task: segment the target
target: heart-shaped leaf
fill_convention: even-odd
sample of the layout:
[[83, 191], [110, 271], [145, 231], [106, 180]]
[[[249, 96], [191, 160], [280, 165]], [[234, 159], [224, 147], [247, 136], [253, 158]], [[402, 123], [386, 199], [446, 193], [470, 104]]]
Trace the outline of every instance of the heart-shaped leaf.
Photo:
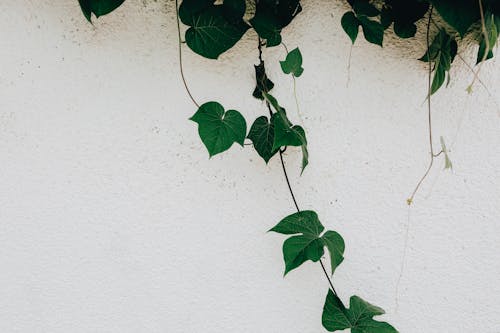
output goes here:
[[225, 113], [223, 106], [216, 102], [208, 102], [200, 106], [198, 110], [190, 119], [197, 123], [199, 135], [202, 141], [205, 145], [211, 157], [230, 148], [234, 142], [243, 146], [246, 133], [246, 122], [242, 115], [237, 110], [229, 110]]
[[258, 154], [263, 158], [266, 163], [276, 154], [278, 150], [276, 149], [273, 150], [274, 134], [274, 127], [272, 123], [268, 119], [266, 116], [261, 116], [255, 120], [253, 124], [250, 129], [249, 133], [247, 137], [253, 142], [253, 145]]
[[286, 58], [284, 61], [280, 61], [280, 63], [282, 70], [285, 74], [291, 74], [296, 77], [300, 77], [305, 69], [302, 66], [302, 55], [299, 49], [300, 48], [295, 48], [287, 54]]
[[191, 27], [186, 32], [185, 37], [187, 45], [195, 52], [209, 59], [217, 59], [219, 55], [231, 48], [240, 40], [249, 27], [242, 19], [242, 17], [236, 18], [237, 13], [241, 14], [241, 10], [231, 4], [229, 5], [214, 5], [206, 2], [196, 3], [200, 0], [184, 0], [179, 9], [179, 16], [183, 23]]

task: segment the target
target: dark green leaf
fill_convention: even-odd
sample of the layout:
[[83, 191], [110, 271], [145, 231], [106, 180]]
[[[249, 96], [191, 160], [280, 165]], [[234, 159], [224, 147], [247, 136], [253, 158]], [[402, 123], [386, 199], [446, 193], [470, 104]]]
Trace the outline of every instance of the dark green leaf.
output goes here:
[[476, 0], [430, 0], [430, 1], [443, 19], [451, 26], [463, 37], [472, 25], [480, 19], [480, 15], [479, 2]]
[[365, 38], [368, 42], [382, 46], [383, 42], [384, 30], [383, 26], [378, 22], [369, 19], [362, 16], [358, 18], [361, 24]]
[[388, 323], [374, 320], [373, 317], [384, 314], [384, 310], [363, 300], [357, 296], [352, 296], [350, 300], [350, 308], [346, 309], [340, 299], [329, 290], [324, 306], [322, 319], [323, 325], [327, 330], [333, 332], [350, 328], [352, 333], [397, 333], [398, 331]]
[[343, 239], [340, 234], [334, 231], [327, 231], [322, 237], [324, 243], [329, 251], [330, 255], [331, 267], [332, 275], [336, 268], [341, 264], [344, 259], [343, 255], [345, 248], [345, 244]]
[[89, 22], [91, 21], [91, 14], [94, 13], [96, 17], [108, 14], [120, 6], [125, 0], [79, 0], [80, 8], [81, 6], [82, 11]]
[[324, 228], [320, 221], [316, 212], [308, 210], [292, 214], [288, 216], [283, 219], [274, 227], [270, 230], [278, 233], [290, 235], [293, 234], [298, 234], [300, 233], [317, 237], [320, 235]]
[[297, 14], [301, 12], [302, 8], [299, 0], [283, 0], [279, 1], [271, 0], [262, 0], [257, 3], [255, 15], [250, 21], [251, 24], [261, 38], [266, 40], [266, 46], [270, 47], [278, 45], [281, 43], [281, 30], [290, 23]]
[[223, 106], [216, 102], [209, 102], [200, 106], [198, 110], [190, 119], [198, 124], [198, 130], [201, 140], [205, 145], [211, 157], [230, 148], [235, 141], [243, 146], [246, 133], [246, 123], [244, 118], [238, 111], [232, 110], [225, 112]]
[[299, 235], [297, 236], [292, 236], [285, 241], [283, 245], [283, 253], [285, 264], [285, 270], [284, 275], [285, 275], [292, 270], [298, 267], [307, 260], [311, 260], [314, 262], [318, 261], [324, 253], [323, 244], [320, 238], [309, 235]]
[[359, 30], [360, 23], [353, 12], [348, 12], [343, 15], [341, 22], [342, 27], [351, 40], [353, 44], [357, 38]]
[[235, 14], [231, 9], [223, 5], [211, 5], [200, 10], [200, 7], [192, 4], [195, 0], [185, 1], [182, 2], [179, 11], [179, 16], [184, 24], [190, 26], [185, 35], [187, 45], [195, 52], [207, 58], [213, 59], [217, 59], [219, 55], [226, 51], [236, 44], [248, 29], [249, 27], [242, 19], [236, 20], [232, 14], [228, 16], [228, 12]]
[[395, 21], [394, 26], [394, 31], [396, 35], [402, 38], [410, 38], [414, 36], [415, 36], [417, 29], [416, 25], [413, 23], [407, 23], [403, 24]]
[[301, 146], [307, 143], [305, 136], [305, 132], [301, 126], [296, 125], [290, 126], [289, 121], [286, 116], [283, 112], [278, 112], [280, 113], [275, 113], [271, 119], [274, 127], [274, 136], [273, 149], [277, 149], [281, 147], [290, 146]]
[[252, 95], [256, 98], [259, 99], [263, 100], [264, 98], [263, 93], [267, 93], [273, 89], [274, 85], [274, 84], [267, 76], [265, 69], [264, 63], [263, 61], [258, 65], [254, 65], [255, 69], [256, 79], [256, 86]]
[[284, 61], [280, 61], [280, 63], [282, 70], [285, 74], [290, 74], [290, 73], [296, 77], [300, 77], [304, 70], [302, 66], [302, 56], [300, 51], [299, 48], [295, 48], [287, 54], [286, 58]]
[[365, 0], [354, 0], [353, 3], [352, 7], [354, 11], [358, 17], [362, 16], [373, 17], [378, 16], [380, 13], [378, 9], [372, 4], [369, 2]]
[[277, 153], [277, 149], [273, 150], [274, 134], [274, 129], [273, 124], [269, 122], [267, 117], [263, 116], [257, 118], [251, 127], [249, 132], [248, 137], [253, 143], [253, 145], [257, 152], [265, 161], [267, 163], [273, 155]]

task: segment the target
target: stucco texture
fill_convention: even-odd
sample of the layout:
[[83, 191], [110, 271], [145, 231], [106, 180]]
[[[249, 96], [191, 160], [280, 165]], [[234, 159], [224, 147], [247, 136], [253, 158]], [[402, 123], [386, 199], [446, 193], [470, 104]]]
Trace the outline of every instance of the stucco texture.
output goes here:
[[[115, 12], [88, 25], [76, 0], [0, 1], [0, 332], [153, 332], [322, 333], [321, 313], [328, 286], [319, 265], [309, 262], [283, 278], [282, 236], [265, 232], [294, 209], [276, 157], [267, 166], [250, 146], [234, 148], [210, 159], [189, 117], [196, 111], [187, 96], [179, 76], [174, 1], [129, 0]], [[499, 83], [500, 65], [493, 59], [479, 73], [490, 94], [478, 83], [471, 95], [465, 92], [474, 75], [458, 57], [451, 72], [451, 84], [433, 96], [434, 141], [437, 148], [442, 135], [452, 151], [453, 171], [443, 171], [444, 161], [439, 159], [409, 211], [405, 202], [428, 164], [425, 64], [415, 61], [425, 51], [423, 35], [405, 42], [387, 36], [384, 49], [361, 40], [351, 50], [350, 41], [340, 27], [340, 18], [346, 8], [342, 1], [304, 1], [304, 10], [282, 36], [289, 49], [299, 45], [303, 53], [305, 73], [297, 81], [300, 116], [294, 105], [292, 79], [282, 74], [277, 60], [284, 59], [284, 48], [265, 49], [264, 56], [271, 79], [277, 84], [274, 93], [287, 109], [291, 119], [307, 129], [311, 163], [300, 177], [300, 151], [291, 147], [284, 155], [300, 207], [317, 211], [325, 227], [340, 232], [346, 241], [345, 260], [334, 276], [334, 284], [345, 302], [353, 293], [387, 310], [384, 318], [404, 333], [500, 333], [500, 150]], [[221, 56], [219, 62], [204, 59], [184, 47], [185, 75], [197, 101], [216, 100], [243, 113], [249, 121], [267, 112], [263, 104], [250, 96], [254, 86], [253, 65], [257, 63], [256, 36], [250, 31], [236, 47]], [[473, 64], [475, 48], [461, 50], [464, 61]]]

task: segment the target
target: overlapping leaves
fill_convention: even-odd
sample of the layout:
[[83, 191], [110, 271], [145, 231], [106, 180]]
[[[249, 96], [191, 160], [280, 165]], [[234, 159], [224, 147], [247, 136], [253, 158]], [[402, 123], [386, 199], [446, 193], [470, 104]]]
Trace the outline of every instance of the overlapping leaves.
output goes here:
[[330, 332], [339, 331], [350, 329], [351, 333], [395, 333], [399, 332], [394, 327], [387, 323], [374, 320], [373, 317], [384, 314], [384, 310], [365, 301], [357, 296], [350, 297], [350, 306], [347, 310], [339, 298], [329, 289], [323, 309], [322, 322], [324, 327]]
[[420, 59], [421, 61], [433, 63], [433, 76], [430, 94], [434, 94], [444, 83], [447, 75], [449, 81], [449, 72], [452, 63], [457, 53], [457, 44], [454, 38], [447, 33], [444, 29], [441, 29], [435, 37], [425, 54]]
[[314, 262], [318, 261], [324, 254], [324, 247], [326, 246], [330, 254], [332, 274], [343, 260], [343, 255], [345, 247], [344, 241], [340, 235], [334, 231], [328, 231], [321, 235], [324, 229], [324, 227], [319, 220], [318, 215], [313, 211], [308, 210], [295, 213], [286, 217], [270, 230], [271, 231], [287, 235], [295, 235], [284, 241], [283, 248], [283, 255], [285, 263], [285, 275], [292, 270], [298, 267], [306, 261], [310, 260]]

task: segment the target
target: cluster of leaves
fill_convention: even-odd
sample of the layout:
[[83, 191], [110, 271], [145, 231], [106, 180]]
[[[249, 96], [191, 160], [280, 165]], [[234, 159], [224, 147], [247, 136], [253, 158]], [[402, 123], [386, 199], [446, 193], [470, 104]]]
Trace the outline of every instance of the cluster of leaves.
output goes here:
[[[318, 215], [313, 211], [301, 211], [286, 217], [270, 230], [284, 235], [294, 235], [285, 240], [283, 247], [283, 255], [285, 263], [285, 275], [309, 260], [316, 262], [324, 255], [324, 247], [328, 250], [330, 258], [332, 275], [344, 259], [345, 242], [339, 233], [330, 230], [323, 233], [324, 227], [319, 220]], [[324, 327], [329, 331], [336, 331], [350, 329], [352, 333], [397, 333], [396, 329], [388, 323], [376, 321], [372, 317], [384, 314], [384, 310], [368, 303], [357, 296], [352, 296], [350, 300], [350, 309], [346, 308], [334, 291], [329, 289], [323, 310], [322, 321]]]
[[[365, 37], [368, 42], [382, 46], [384, 33], [392, 24], [394, 33], [401, 38], [409, 38], [414, 37], [417, 31], [416, 22], [422, 19], [432, 6], [445, 22], [447, 26], [440, 27], [435, 21], [431, 22], [439, 29], [425, 55], [419, 60], [433, 63], [433, 78], [431, 94], [435, 93], [443, 84], [447, 73], [449, 82], [449, 72], [457, 51], [457, 39], [463, 38], [468, 34], [473, 34], [479, 45], [477, 64], [493, 57], [493, 48], [497, 41], [500, 28], [500, 2], [496, 0], [388, 0], [378, 1], [362, 0], [347, 0], [351, 6], [352, 10], [345, 13], [341, 21], [342, 27], [353, 43], [356, 41], [361, 26]], [[484, 21], [481, 20], [481, 7], [484, 15]]]
[[[435, 93], [449, 77], [449, 71], [459, 48], [456, 41], [471, 33], [479, 45], [477, 64], [491, 58], [500, 30], [500, 0], [346, 0], [352, 9], [342, 16], [341, 25], [353, 43], [357, 40], [360, 29], [368, 42], [382, 46], [385, 32], [392, 26], [395, 34], [403, 39], [416, 36], [418, 22], [428, 13], [433, 11], [440, 15], [446, 25], [442, 26], [430, 21], [437, 27], [427, 50], [420, 60], [431, 63], [434, 74], [430, 94]], [[185, 42], [193, 51], [206, 58], [215, 59], [235, 45], [249, 29], [253, 29], [264, 43], [259, 45], [259, 53], [262, 46], [271, 47], [281, 44], [281, 32], [302, 10], [300, 0], [254, 0], [254, 11], [249, 11], [246, 0], [183, 0], [179, 8], [178, 17], [188, 28], [185, 34]], [[267, 75], [263, 59], [259, 59], [259, 64], [255, 66], [256, 86], [252, 95], [266, 104], [270, 116], [263, 115], [254, 120], [248, 132], [247, 121], [238, 110], [225, 110], [220, 103], [213, 101], [202, 104], [190, 119], [198, 124], [198, 133], [210, 157], [228, 150], [235, 143], [243, 146], [246, 138], [251, 141], [255, 150], [266, 163], [276, 154], [291, 146], [300, 147], [303, 155], [302, 172], [308, 163], [307, 135], [302, 127], [291, 122], [285, 110], [271, 93], [274, 84]], [[344, 259], [345, 242], [339, 233], [331, 230], [324, 232], [324, 227], [314, 211], [300, 211], [286, 217], [269, 231], [290, 235], [283, 245], [283, 256], [285, 264], [285, 275], [308, 261], [317, 262], [325, 255], [325, 246], [329, 254], [332, 275]], [[397, 333], [396, 329], [388, 323], [376, 321], [372, 318], [385, 313], [382, 309], [367, 302], [355, 295], [350, 298], [349, 309], [345, 306], [332, 288], [328, 292], [323, 310], [322, 323], [329, 332], [350, 329], [352, 333]], [[93, 15], [98, 17], [109, 13], [121, 5], [125, 0], [78, 0], [86, 18], [91, 21]], [[295, 78], [300, 77], [304, 71], [301, 51], [297, 48], [287, 53], [280, 65], [283, 72]], [[452, 168], [445, 143], [441, 137], [442, 152], [445, 156], [445, 168]]]

